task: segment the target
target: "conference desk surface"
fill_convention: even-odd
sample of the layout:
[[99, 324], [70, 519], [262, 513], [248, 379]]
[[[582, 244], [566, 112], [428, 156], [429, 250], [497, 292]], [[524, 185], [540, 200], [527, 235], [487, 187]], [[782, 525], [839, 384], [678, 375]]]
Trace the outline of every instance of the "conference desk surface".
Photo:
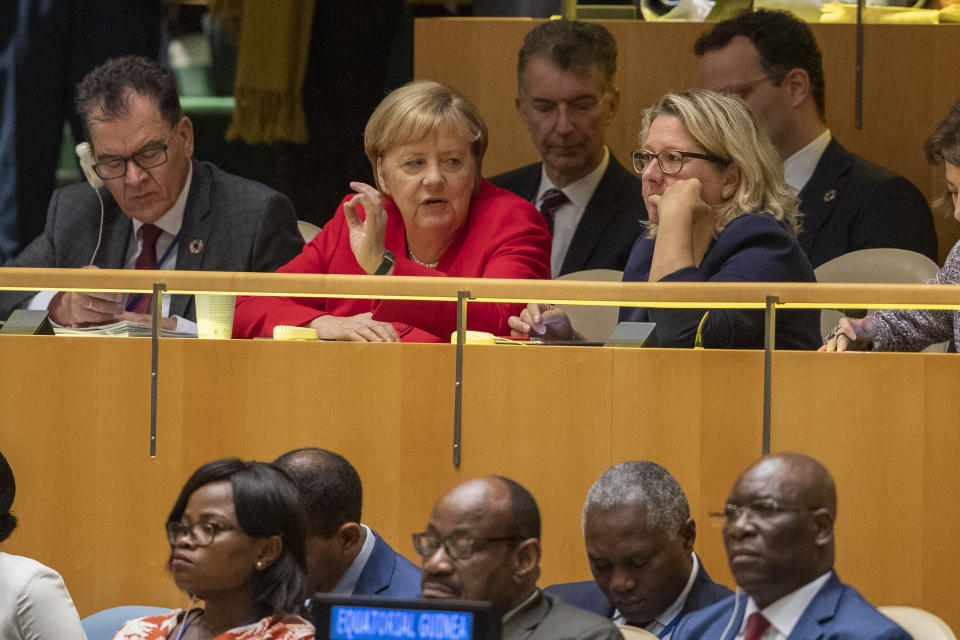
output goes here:
[[[364, 483], [364, 518], [401, 552], [415, 560], [409, 535], [424, 528], [434, 500], [457, 482], [492, 472], [514, 478], [529, 488], [540, 503], [544, 525], [541, 585], [590, 577], [580, 530], [580, 511], [587, 488], [607, 466], [626, 459], [653, 459], [668, 468], [685, 487], [698, 528], [696, 547], [714, 578], [732, 584], [721, 545], [721, 524], [707, 515], [721, 507], [738, 472], [761, 454], [763, 352], [556, 347], [466, 346], [463, 365], [462, 466], [452, 465], [455, 347], [451, 345], [253, 342], [160, 339], [157, 456], [149, 458], [150, 339], [0, 336], [0, 446], [16, 472], [18, 489], [15, 511], [22, 524], [2, 549], [38, 559], [62, 572], [82, 615], [116, 604], [181, 604], [185, 601], [164, 571], [168, 552], [162, 525], [184, 480], [200, 464], [225, 455], [268, 460], [293, 447], [320, 446], [342, 453], [357, 466]], [[839, 490], [838, 571], [875, 603], [924, 606], [960, 628], [960, 605], [955, 598], [960, 562], [951, 551], [960, 523], [956, 500], [960, 485], [954, 462], [960, 397], [952, 388], [960, 373], [960, 358], [941, 354], [829, 354], [780, 351], [772, 353], [772, 449], [801, 451], [819, 457], [835, 475]]]

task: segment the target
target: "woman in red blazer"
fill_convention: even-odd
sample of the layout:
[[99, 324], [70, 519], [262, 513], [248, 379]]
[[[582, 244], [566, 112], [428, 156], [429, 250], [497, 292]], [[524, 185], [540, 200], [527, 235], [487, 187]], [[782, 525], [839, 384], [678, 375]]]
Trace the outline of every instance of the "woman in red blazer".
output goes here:
[[[481, 163], [487, 144], [487, 129], [475, 105], [463, 96], [434, 81], [415, 81], [390, 93], [372, 114], [365, 131], [365, 149], [375, 172], [378, 189], [360, 182], [350, 183], [356, 193], [345, 198], [333, 218], [300, 254], [277, 272], [513, 278], [550, 278], [550, 237], [541, 215], [530, 203], [481, 179]], [[319, 338], [378, 342], [403, 341], [446, 341], [456, 327], [456, 304], [445, 302], [317, 298], [248, 297], [237, 300], [234, 337], [270, 336], [276, 324], [314, 327]], [[483, 303], [470, 305], [467, 328], [505, 335], [509, 332], [507, 319], [520, 311], [520, 304]]]

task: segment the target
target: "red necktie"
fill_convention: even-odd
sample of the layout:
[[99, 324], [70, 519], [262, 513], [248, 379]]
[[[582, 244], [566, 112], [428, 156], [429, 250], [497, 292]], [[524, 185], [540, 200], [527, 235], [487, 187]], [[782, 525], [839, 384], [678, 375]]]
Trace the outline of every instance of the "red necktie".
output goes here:
[[555, 216], [557, 209], [569, 201], [563, 192], [555, 188], [551, 188], [544, 193], [544, 197], [541, 204], [540, 210], [545, 219], [550, 234], [553, 235]]
[[759, 640], [770, 626], [770, 622], [759, 612], [755, 612], [749, 616], [746, 624], [744, 640]]
[[[142, 247], [135, 265], [135, 269], [156, 269], [157, 265], [157, 256], [156, 249], [157, 241], [162, 232], [160, 228], [151, 224], [145, 224], [141, 226], [142, 240]], [[134, 313], [147, 313], [149, 310], [152, 296], [148, 294], [141, 294], [132, 310]]]

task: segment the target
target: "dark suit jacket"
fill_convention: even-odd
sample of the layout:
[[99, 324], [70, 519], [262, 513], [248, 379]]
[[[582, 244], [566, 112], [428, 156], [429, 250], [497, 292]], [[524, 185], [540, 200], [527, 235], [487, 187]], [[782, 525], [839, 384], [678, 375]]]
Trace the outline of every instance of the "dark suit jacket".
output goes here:
[[622, 640], [621, 634], [610, 620], [564, 603], [558, 597], [540, 592], [532, 603], [509, 619], [502, 627], [501, 640]]
[[[176, 260], [176, 270], [233, 271], [274, 271], [297, 255], [304, 245], [292, 206], [286, 197], [261, 184], [226, 173], [209, 163], [193, 160], [193, 176], [185, 208]], [[88, 184], [76, 184], [55, 191], [50, 202], [44, 232], [15, 258], [7, 262], [6, 267], [74, 268], [87, 266], [96, 246], [100, 221], [100, 205], [95, 193]], [[100, 268], [123, 269], [133, 221], [122, 212], [106, 188], [100, 190], [105, 204], [102, 241], [94, 262]], [[0, 292], [0, 319], [6, 319], [12, 311], [28, 304], [34, 292]], [[195, 320], [193, 295], [173, 295], [169, 314]]]
[[[806, 609], [787, 640], [910, 640], [911, 636], [892, 621], [881, 614], [853, 588], [840, 582], [835, 572], [815, 596]], [[734, 612], [736, 597], [730, 597], [712, 606], [692, 614], [681, 620], [672, 636], [672, 640], [733, 640], [740, 628], [746, 608], [747, 596], [739, 594], [739, 602]]]
[[936, 262], [938, 258], [937, 238], [930, 209], [922, 193], [909, 181], [844, 149], [836, 140], [832, 139], [820, 159], [813, 174], [800, 193], [801, 229], [798, 239], [814, 268], [840, 255], [860, 249], [885, 247], [909, 250], [924, 254]]
[[[566, 583], [548, 586], [544, 591], [560, 598], [566, 603], [612, 619], [615, 609], [594, 580], [580, 582]], [[724, 585], [713, 582], [704, 568], [701, 560], [694, 582], [680, 613], [681, 618], [694, 611], [699, 610], [730, 596], [733, 592]]]
[[[680, 269], [663, 277], [661, 282], [816, 282], [813, 269], [792, 232], [768, 214], [744, 214], [734, 219], [711, 242], [699, 266]], [[764, 345], [764, 312], [757, 310], [727, 309], [710, 309], [702, 331], [703, 347], [708, 348], [746, 348], [761, 349]], [[620, 309], [619, 321], [656, 322], [654, 338], [661, 347], [692, 348], [704, 309], [677, 309], [624, 307]], [[820, 346], [819, 310], [785, 310], [776, 313], [775, 348], [780, 349], [810, 350]], [[637, 241], [623, 276], [623, 282], [648, 280], [656, 239], [644, 236]]]
[[[604, 173], [585, 209], [562, 264], [559, 275], [589, 269], [605, 268], [623, 271], [632, 246], [642, 230], [640, 221], [649, 219], [643, 200], [640, 180], [624, 168], [611, 153], [607, 169]], [[531, 202], [535, 199], [540, 186], [541, 170], [542, 163], [536, 163], [490, 178], [491, 183], [508, 190]]]
[[392, 549], [390, 545], [374, 531], [375, 545], [353, 591], [353, 595], [366, 595], [405, 599], [417, 599], [420, 593], [421, 573], [419, 567]]

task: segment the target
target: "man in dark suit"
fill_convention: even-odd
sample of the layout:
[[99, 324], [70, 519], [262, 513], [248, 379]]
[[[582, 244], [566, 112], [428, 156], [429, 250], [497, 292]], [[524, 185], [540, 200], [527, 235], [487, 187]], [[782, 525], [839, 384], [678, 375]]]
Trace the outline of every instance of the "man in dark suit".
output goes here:
[[303, 448], [284, 453], [274, 463], [288, 473], [298, 488], [307, 518], [307, 533], [308, 594], [322, 592], [349, 595], [366, 595], [408, 599], [417, 598], [420, 590], [420, 569], [398, 553], [372, 529], [361, 523], [362, 503], [362, 485], [357, 471], [345, 458], [333, 452], [317, 448]]
[[937, 260], [937, 239], [931, 212], [921, 192], [908, 180], [847, 151], [831, 135], [825, 121], [824, 79], [821, 53], [808, 25], [785, 11], [759, 10], [717, 24], [695, 42], [695, 53], [702, 57], [701, 74], [704, 87], [733, 93], [745, 100], [783, 157], [786, 181], [798, 192], [802, 215], [799, 239], [814, 268], [844, 253], [860, 249], [888, 247], [912, 250]]
[[[293, 210], [287, 198], [260, 184], [225, 173], [210, 164], [193, 160], [193, 126], [181, 109], [173, 73], [146, 58], [128, 57], [109, 61], [88, 74], [77, 90], [77, 104], [90, 138], [91, 177], [104, 185], [95, 189], [89, 184], [74, 185], [56, 191], [51, 199], [44, 232], [5, 267], [57, 267], [144, 268], [239, 271], [274, 271], [298, 254], [303, 245]], [[0, 318], [5, 318], [17, 307], [48, 309], [52, 321], [65, 326], [100, 324], [121, 319], [145, 320], [150, 297], [131, 296], [126, 302], [116, 293], [46, 292], [0, 293]], [[195, 314], [192, 296], [164, 296], [164, 328], [189, 331]]]
[[742, 637], [746, 640], [781, 639], [845, 638], [851, 640], [908, 640], [911, 636], [868, 603], [855, 589], [842, 583], [833, 570], [834, 556], [833, 526], [836, 518], [836, 491], [833, 479], [825, 467], [813, 459], [796, 453], [783, 453], [761, 459], [741, 474], [735, 483], [724, 508], [725, 521], [723, 538], [732, 574], [747, 596], [737, 594], [684, 618], [675, 631], [673, 640], [708, 638], [726, 640]]
[[414, 546], [422, 558], [422, 598], [491, 601], [502, 613], [502, 640], [616, 640], [622, 637], [609, 620], [566, 604], [554, 596], [542, 593], [537, 587], [541, 551], [539, 510], [531, 494], [515, 481], [497, 475], [471, 480], [452, 489], [434, 505], [426, 531], [414, 535]]
[[552, 253], [552, 277], [581, 270], [600, 268], [623, 270], [633, 244], [642, 229], [641, 220], [647, 220], [640, 180], [617, 161], [604, 144], [605, 131], [619, 104], [619, 93], [614, 83], [616, 67], [616, 44], [611, 34], [600, 24], [561, 20], [542, 23], [528, 34], [519, 53], [517, 108], [543, 161], [490, 178], [492, 182], [532, 202], [544, 215], [553, 236]]
[[583, 528], [589, 561], [595, 580], [554, 585], [544, 591], [556, 595], [568, 603], [610, 618], [616, 623], [640, 627], [663, 638], [669, 638], [681, 617], [725, 598], [732, 593], [728, 588], [713, 582], [693, 549], [696, 531], [684, 492], [674, 477], [660, 465], [647, 461], [627, 461], [611, 467], [600, 476], [588, 492], [583, 511]]

